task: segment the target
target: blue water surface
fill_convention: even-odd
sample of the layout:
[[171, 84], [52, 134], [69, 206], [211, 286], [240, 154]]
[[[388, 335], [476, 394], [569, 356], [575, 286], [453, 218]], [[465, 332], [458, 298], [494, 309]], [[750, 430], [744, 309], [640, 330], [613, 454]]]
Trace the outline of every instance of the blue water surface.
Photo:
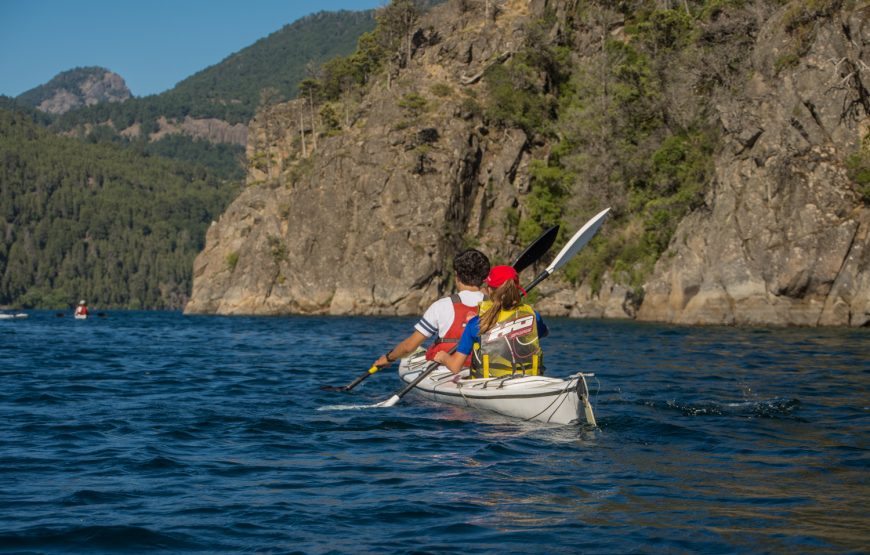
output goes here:
[[668, 326], [621, 322], [550, 319], [551, 336], [545, 340], [549, 374], [561, 377], [580, 370], [596, 373], [590, 382], [599, 428], [531, 423], [408, 397], [390, 409], [329, 409], [335, 405], [365, 405], [386, 399], [401, 386], [393, 370], [382, 370], [349, 393], [322, 391], [320, 385], [344, 385], [365, 371], [372, 361], [412, 330], [414, 318], [210, 317], [164, 312], [113, 312], [84, 321], [33, 311], [28, 319], [0, 320], [0, 552], [15, 552], [510, 553], [865, 553], [870, 545], [870, 329], [752, 329]]

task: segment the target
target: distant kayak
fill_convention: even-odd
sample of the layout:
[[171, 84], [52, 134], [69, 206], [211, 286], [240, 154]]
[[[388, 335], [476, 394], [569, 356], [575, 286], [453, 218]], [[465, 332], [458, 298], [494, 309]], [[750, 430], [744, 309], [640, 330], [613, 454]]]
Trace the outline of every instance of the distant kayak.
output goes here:
[[8, 320], [9, 319], [16, 319], [27, 318], [29, 314], [23, 313], [17, 313], [15, 314], [0, 314], [0, 319]]
[[83, 320], [88, 318], [88, 315], [86, 314], [76, 314], [75, 313], [74, 318], [78, 320]]

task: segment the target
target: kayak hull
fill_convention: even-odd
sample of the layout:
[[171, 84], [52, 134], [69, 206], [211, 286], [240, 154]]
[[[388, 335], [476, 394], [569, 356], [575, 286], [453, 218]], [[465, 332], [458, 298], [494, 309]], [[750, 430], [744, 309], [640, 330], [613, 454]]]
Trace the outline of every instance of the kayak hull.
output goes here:
[[[585, 423], [595, 425], [595, 419], [588, 397], [586, 374], [578, 373], [563, 379], [540, 376], [512, 376], [484, 379], [462, 379], [454, 381], [455, 376], [443, 366], [436, 369], [416, 385], [412, 391], [421, 397], [438, 402], [490, 411], [507, 416], [532, 421], [538, 421], [559, 424]], [[399, 376], [406, 384], [414, 381], [430, 364], [422, 353], [402, 360], [399, 369]]]
[[0, 314], [0, 319], [18, 319], [27, 318], [29, 314], [23, 313], [9, 314], [3, 313], [5, 314]]

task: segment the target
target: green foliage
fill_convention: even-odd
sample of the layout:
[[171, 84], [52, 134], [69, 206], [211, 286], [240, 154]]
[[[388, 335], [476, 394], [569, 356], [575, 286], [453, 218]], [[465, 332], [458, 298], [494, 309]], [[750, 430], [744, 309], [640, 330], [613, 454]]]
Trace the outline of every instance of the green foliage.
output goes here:
[[785, 52], [776, 58], [774, 65], [774, 69], [777, 74], [783, 70], [788, 68], [797, 66], [801, 58], [800, 54], [796, 52]]
[[52, 120], [52, 115], [39, 111], [31, 107], [25, 105], [15, 99], [4, 95], [0, 95], [0, 110], [4, 110], [12, 112], [16, 112], [27, 117], [31, 121], [40, 125], [45, 126], [49, 125]]
[[176, 159], [207, 167], [220, 179], [231, 181], [240, 181], [245, 177], [244, 166], [245, 151], [243, 146], [239, 145], [223, 143], [213, 143], [209, 141], [180, 134], [169, 134], [156, 141], [152, 142], [141, 140], [128, 143], [135, 151], [145, 155]]
[[384, 52], [393, 58], [407, 63], [407, 57], [410, 53], [411, 45], [411, 34], [419, 17], [419, 11], [413, 0], [391, 0], [390, 3], [378, 10], [375, 16], [377, 21], [376, 37]]
[[462, 99], [460, 103], [460, 111], [463, 117], [470, 119], [471, 118], [479, 118], [483, 113], [483, 109], [480, 104], [475, 98], [469, 96]]
[[710, 21], [724, 12], [726, 12], [732, 9], [738, 9], [742, 8], [747, 4], [747, 0], [705, 0], [699, 12], [698, 19], [702, 21]]
[[236, 188], [220, 181], [206, 168], [137, 153], [114, 145], [90, 144], [50, 134], [22, 115], [0, 110], [0, 231], [0, 304], [54, 308], [71, 305], [80, 297], [100, 307], [181, 308], [190, 292], [193, 257], [202, 249], [206, 228], [235, 194]]
[[870, 204], [870, 133], [863, 138], [861, 146], [857, 152], [847, 158], [846, 163], [848, 174], [851, 180], [856, 184], [857, 190], [865, 204]]
[[484, 112], [487, 118], [499, 125], [520, 127], [528, 134], [545, 132], [547, 124], [555, 117], [556, 98], [559, 88], [570, 77], [572, 65], [570, 46], [551, 43], [547, 38], [556, 19], [552, 12], [547, 12], [544, 17], [531, 23], [526, 30], [526, 41], [523, 48], [512, 56], [507, 62], [489, 67], [484, 75], [488, 95]]
[[267, 244], [269, 251], [274, 263], [278, 265], [286, 260], [288, 252], [287, 247], [283, 240], [277, 236], [269, 235], [267, 238]]
[[445, 83], [436, 83], [431, 87], [431, 91], [435, 96], [442, 97], [448, 97], [452, 95], [454, 91], [452, 87]]
[[413, 92], [404, 94], [398, 103], [399, 107], [403, 109], [405, 117], [394, 125], [394, 129], [398, 130], [407, 128], [418, 123], [421, 117], [428, 109], [428, 104], [425, 98], [416, 92]]
[[821, 22], [831, 17], [843, 5], [843, 0], [792, 0], [785, 9], [782, 19], [782, 24], [791, 37], [791, 43], [785, 47], [784, 51], [776, 60], [774, 69], [778, 72], [786, 68], [795, 66], [803, 55], [807, 52], [815, 38], [816, 30]]
[[76, 301], [71, 301], [76, 295], [70, 294], [67, 289], [62, 287], [58, 288], [32, 287], [18, 299], [16, 304], [25, 308], [62, 309], [67, 308]]
[[552, 107], [552, 101], [544, 95], [536, 84], [536, 73], [534, 68], [520, 62], [512, 62], [505, 65], [494, 66], [486, 72], [485, 78], [489, 91], [489, 100], [485, 113], [489, 119], [502, 126], [514, 125], [521, 128], [529, 134], [541, 129], [549, 117]]
[[545, 230], [554, 225], [563, 223], [562, 218], [566, 199], [569, 195], [572, 176], [565, 169], [555, 166], [550, 166], [536, 159], [530, 166], [531, 187], [525, 203], [527, 215], [519, 221], [518, 231], [520, 242], [526, 244], [532, 241]]
[[828, 18], [838, 10], [843, 4], [843, 0], [792, 0], [784, 12], [782, 21], [785, 29], [791, 33], [801, 32], [805, 27], [816, 25], [820, 18]]
[[628, 31], [637, 36], [643, 43], [647, 50], [654, 52], [683, 48], [689, 43], [694, 25], [692, 17], [683, 10], [661, 9], [654, 11], [647, 17], [637, 22], [633, 28]]
[[504, 217], [504, 226], [507, 234], [513, 234], [517, 229], [519, 224], [520, 218], [519, 213], [516, 207], [512, 206], [508, 206], [505, 210]]
[[417, 118], [425, 112], [427, 108], [427, 102], [425, 98], [416, 92], [412, 92], [404, 95], [398, 104], [402, 109], [404, 109], [408, 117], [413, 118]]
[[319, 113], [320, 119], [324, 129], [324, 132], [328, 135], [336, 134], [341, 128], [341, 124], [338, 115], [332, 105], [326, 104], [320, 109]]
[[[668, 246], [680, 220], [703, 204], [703, 196], [713, 179], [713, 156], [719, 142], [716, 121], [706, 119], [701, 109], [690, 118], [671, 113], [674, 94], [686, 94], [668, 89], [668, 78], [673, 66], [692, 58], [691, 51], [699, 49], [697, 17], [712, 18], [717, 11], [737, 9], [744, 0], [672, 3], [675, 9], [661, 9], [661, 3], [634, 0], [609, 7], [623, 13], [626, 37], [602, 33], [599, 53], [581, 60], [572, 60], [566, 51], [569, 45], [551, 43], [552, 32], [533, 32], [534, 56], [524, 51], [502, 67], [492, 69], [485, 77], [490, 95], [486, 114], [492, 119], [558, 139], [545, 161], [533, 162], [530, 167], [531, 185], [529, 194], [522, 199], [518, 229], [519, 241], [529, 241], [548, 226], [559, 222], [566, 231], [606, 205], [614, 209], [606, 232], [594, 239], [566, 269], [566, 275], [574, 281], [586, 280], [597, 290], [606, 271], [612, 271], [615, 279], [633, 288], [636, 300], [642, 298], [642, 284]], [[578, 19], [597, 26], [590, 17], [592, 8], [586, 4], [577, 6]], [[531, 103], [546, 99], [551, 103], [547, 110]], [[506, 225], [516, 216], [505, 213]], [[539, 29], [550, 29], [545, 20]], [[680, 118], [691, 123], [679, 125]], [[560, 236], [557, 247], [567, 236]]]
[[238, 251], [233, 251], [226, 256], [226, 260], [227, 268], [231, 274], [234, 271], [237, 265], [239, 259], [239, 255]]

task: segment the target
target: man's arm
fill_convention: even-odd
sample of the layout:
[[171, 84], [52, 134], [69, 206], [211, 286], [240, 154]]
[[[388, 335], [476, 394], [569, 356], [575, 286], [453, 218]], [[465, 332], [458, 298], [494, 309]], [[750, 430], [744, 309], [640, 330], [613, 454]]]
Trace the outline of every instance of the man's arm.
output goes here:
[[[428, 337], [415, 330], [413, 333], [385, 354], [378, 358], [374, 363], [375, 366], [382, 367], [387, 366], [392, 362], [413, 353]], [[389, 360], [386, 358], [389, 354]]]

